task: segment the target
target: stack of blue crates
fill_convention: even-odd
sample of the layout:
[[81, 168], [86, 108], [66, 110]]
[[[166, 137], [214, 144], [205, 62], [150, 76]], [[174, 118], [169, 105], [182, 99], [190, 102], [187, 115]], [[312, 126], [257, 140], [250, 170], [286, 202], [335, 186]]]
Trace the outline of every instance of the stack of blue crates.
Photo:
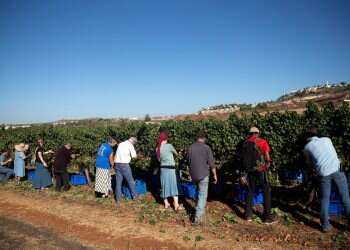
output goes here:
[[[145, 181], [141, 180], [136, 180], [135, 183], [135, 188], [136, 192], [138, 195], [142, 195], [146, 193], [147, 193], [147, 186]], [[132, 196], [130, 190], [128, 186], [123, 185], [122, 188], [122, 192], [123, 196], [127, 199], [132, 199]]]
[[286, 180], [293, 181], [300, 183], [302, 183], [304, 180], [304, 175], [302, 171], [297, 171], [285, 170], [284, 175], [284, 177]]
[[33, 179], [35, 175], [35, 170], [28, 170], [27, 175], [27, 180], [31, 182], [32, 182]]
[[181, 185], [183, 192], [183, 196], [184, 194], [185, 198], [192, 199], [196, 199], [198, 195], [198, 193], [197, 188], [195, 184], [191, 182], [185, 182], [181, 184]]
[[345, 210], [341, 200], [340, 195], [337, 189], [333, 183], [332, 185], [330, 199], [329, 208], [329, 212], [328, 214], [332, 216], [339, 216], [345, 214]]
[[70, 177], [70, 183], [74, 186], [85, 185], [89, 184], [88, 183], [87, 179], [85, 175], [77, 174], [71, 174]]
[[[238, 184], [236, 185], [235, 186], [235, 199], [238, 201], [245, 202], [247, 197], [248, 191], [247, 187]], [[256, 189], [255, 194], [253, 198], [253, 203], [254, 207], [256, 205], [263, 204], [264, 201], [263, 196], [263, 192], [262, 188], [258, 186]]]

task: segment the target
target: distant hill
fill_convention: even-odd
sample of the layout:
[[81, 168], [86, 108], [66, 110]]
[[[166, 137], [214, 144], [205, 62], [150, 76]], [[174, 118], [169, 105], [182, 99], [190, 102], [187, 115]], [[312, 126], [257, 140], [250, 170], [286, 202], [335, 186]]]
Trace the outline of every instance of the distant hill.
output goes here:
[[[64, 119], [46, 124], [57, 126], [78, 126], [85, 125], [108, 124], [113, 124], [134, 121], [145, 121], [149, 123], [155, 123], [167, 120], [179, 120], [188, 119], [199, 120], [208, 118], [223, 119], [228, 118], [230, 114], [234, 113], [239, 116], [243, 114], [248, 114], [254, 111], [261, 113], [274, 112], [295, 111], [300, 113], [304, 111], [307, 103], [312, 102], [320, 106], [331, 101], [336, 107], [345, 101], [350, 101], [350, 83], [342, 82], [337, 84], [331, 84], [327, 83], [299, 90], [295, 90], [283, 95], [274, 101], [268, 101], [255, 104], [241, 104], [237, 103], [229, 104], [223, 104], [202, 108], [199, 112], [188, 114], [183, 114], [172, 116], [158, 116], [150, 117], [148, 114], [143, 117], [121, 118], [114, 118], [110, 119], [102, 118], [70, 119]], [[29, 125], [23, 124], [21, 125], [11, 125], [5, 127], [10, 128], [26, 127]]]
[[291, 111], [302, 112], [304, 111], [307, 103], [312, 102], [320, 106], [326, 103], [331, 102], [337, 106], [346, 101], [350, 101], [350, 84], [345, 82], [337, 84], [330, 84], [328, 83], [289, 92], [288, 94], [283, 95], [274, 101], [270, 101], [253, 104], [223, 104], [204, 108], [198, 112], [197, 116], [210, 116], [224, 118], [233, 113], [240, 114], [255, 111], [262, 113], [271, 112]]

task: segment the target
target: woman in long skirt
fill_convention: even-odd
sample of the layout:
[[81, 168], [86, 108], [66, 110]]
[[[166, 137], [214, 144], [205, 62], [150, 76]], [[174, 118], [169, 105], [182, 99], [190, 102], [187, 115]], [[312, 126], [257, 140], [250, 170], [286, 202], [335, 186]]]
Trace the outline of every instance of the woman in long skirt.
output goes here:
[[21, 178], [23, 178], [25, 175], [25, 160], [27, 157], [25, 154], [25, 152], [27, 152], [29, 148], [29, 145], [27, 144], [21, 143], [17, 145], [15, 145], [15, 155], [14, 166], [15, 178], [18, 184], [20, 182]]
[[172, 145], [168, 143], [168, 134], [164, 132], [159, 134], [158, 144], [156, 150], [157, 157], [160, 162], [160, 168], [161, 190], [161, 197], [164, 201], [164, 205], [166, 209], [170, 207], [170, 202], [169, 204], [168, 198], [172, 197], [174, 202], [174, 209], [177, 211], [183, 208], [179, 205], [178, 196], [182, 194], [179, 179], [176, 173], [174, 155], [178, 155], [176, 151]]
[[54, 152], [50, 150], [50, 151], [45, 152], [44, 149], [44, 141], [40, 138], [37, 142], [37, 147], [35, 151], [35, 162], [36, 168], [32, 183], [33, 187], [36, 189], [44, 189], [51, 185], [52, 185], [52, 179], [50, 175], [48, 170], [48, 166], [44, 159], [44, 155]]
[[100, 145], [97, 155], [96, 160], [96, 169], [95, 190], [96, 196], [99, 197], [101, 196], [105, 198], [108, 197], [109, 191], [112, 190], [111, 183], [111, 181], [110, 170], [114, 163], [113, 154], [113, 148], [117, 143], [117, 141], [113, 138], [109, 138], [107, 143], [104, 143]]

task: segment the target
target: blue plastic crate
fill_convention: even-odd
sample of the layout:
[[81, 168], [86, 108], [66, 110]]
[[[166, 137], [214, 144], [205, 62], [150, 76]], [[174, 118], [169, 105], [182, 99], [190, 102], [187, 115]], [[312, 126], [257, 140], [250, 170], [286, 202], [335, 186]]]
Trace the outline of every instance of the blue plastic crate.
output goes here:
[[219, 182], [215, 184], [211, 183], [210, 182], [209, 189], [209, 194], [212, 196], [222, 196], [224, 192], [225, 187], [225, 183], [222, 181], [217, 181]]
[[74, 186], [83, 185], [87, 185], [88, 183], [86, 177], [87, 176], [77, 174], [74, 174], [70, 175], [70, 183]]
[[341, 198], [338, 190], [335, 184], [333, 183], [332, 182], [330, 197], [330, 201], [338, 202], [339, 201], [340, 203], [341, 199]]
[[337, 202], [341, 200], [340, 195], [337, 188], [336, 188], [335, 184], [332, 183], [331, 189], [330, 200], [330, 201]]
[[[135, 183], [135, 188], [136, 192], [138, 195], [142, 195], [146, 193], [147, 193], [147, 186], [145, 181], [141, 180], [136, 180]], [[123, 185], [122, 188], [122, 192], [123, 196], [127, 199], [132, 199], [132, 196], [129, 187], [125, 185]]]
[[[248, 190], [246, 186], [238, 185], [236, 185], [235, 188], [235, 199], [242, 202], [245, 202], [247, 197]], [[253, 205], [256, 205], [263, 204], [264, 201], [263, 196], [263, 192], [262, 188], [258, 187], [255, 192], [255, 194], [253, 198]]]
[[27, 175], [27, 180], [31, 182], [32, 182], [33, 179], [35, 175], [35, 170], [28, 170]]
[[183, 192], [183, 196], [184, 194], [185, 198], [192, 199], [196, 199], [198, 195], [198, 193], [197, 188], [195, 184], [191, 182], [184, 182], [186, 183], [182, 183], [181, 185]]
[[300, 182], [300, 183], [304, 181], [304, 175], [302, 171], [297, 171], [285, 170], [284, 173], [284, 178], [287, 180], [291, 181], [295, 181]]
[[328, 214], [332, 216], [337, 216], [344, 215], [345, 213], [345, 209], [342, 203], [340, 202], [330, 202], [329, 206], [329, 210]]

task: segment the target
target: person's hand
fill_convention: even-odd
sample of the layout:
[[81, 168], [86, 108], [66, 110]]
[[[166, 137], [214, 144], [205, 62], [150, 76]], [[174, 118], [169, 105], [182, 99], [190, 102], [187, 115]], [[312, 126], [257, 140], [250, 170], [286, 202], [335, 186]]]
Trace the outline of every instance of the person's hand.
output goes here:
[[42, 164], [45, 165], [43, 166], [47, 168], [48, 167], [47, 163]]
[[78, 158], [80, 155], [81, 154], [73, 154], [70, 156], [74, 159]]
[[53, 154], [56, 153], [52, 150], [49, 150], [48, 153], [49, 154]]
[[9, 157], [8, 162], [12, 162], [13, 160], [14, 159], [10, 158]]
[[243, 185], [247, 185], [248, 183], [246, 176], [242, 176], [241, 178], [240, 176], [240, 183]]
[[155, 170], [154, 168], [153, 175], [157, 175], [159, 170], [159, 168], [156, 168]]
[[213, 179], [213, 184], [217, 184], [218, 179], [216, 173], [213, 177], [214, 181]]

